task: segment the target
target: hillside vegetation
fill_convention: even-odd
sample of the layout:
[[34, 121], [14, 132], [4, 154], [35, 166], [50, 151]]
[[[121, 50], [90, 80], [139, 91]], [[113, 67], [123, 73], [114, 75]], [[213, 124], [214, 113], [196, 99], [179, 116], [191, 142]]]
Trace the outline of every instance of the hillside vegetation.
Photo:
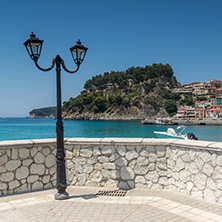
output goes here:
[[160, 63], [161, 64], [154, 64], [143, 67], [133, 67], [129, 68], [125, 71], [117, 71], [105, 72], [104, 74], [97, 75], [86, 81], [83, 91], [75, 98], [71, 98], [63, 103], [63, 113], [64, 119], [107, 119], [128, 119], [137, 120], [145, 118], [148, 116], [165, 116], [172, 115], [177, 111], [176, 101], [180, 99], [178, 94], [171, 92], [171, 89], [179, 86], [179, 85], [176, 79], [173, 75], [173, 70], [169, 64], [164, 65]]
[[30, 116], [28, 117], [33, 118], [39, 118], [48, 117], [52, 117], [52, 118], [56, 117], [56, 107], [44, 107], [46, 108], [34, 109], [30, 112], [29, 113]]

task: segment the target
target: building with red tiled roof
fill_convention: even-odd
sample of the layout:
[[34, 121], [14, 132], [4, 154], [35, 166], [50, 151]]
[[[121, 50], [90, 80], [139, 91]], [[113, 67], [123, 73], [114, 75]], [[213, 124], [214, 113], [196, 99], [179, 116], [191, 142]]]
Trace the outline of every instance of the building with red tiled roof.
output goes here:
[[222, 105], [211, 105], [210, 108], [212, 113], [219, 112], [217, 111], [221, 112], [222, 110]]
[[211, 79], [210, 82], [222, 83], [222, 81], [221, 80]]
[[190, 83], [190, 85], [196, 85], [201, 83], [199, 82], [194, 82]]

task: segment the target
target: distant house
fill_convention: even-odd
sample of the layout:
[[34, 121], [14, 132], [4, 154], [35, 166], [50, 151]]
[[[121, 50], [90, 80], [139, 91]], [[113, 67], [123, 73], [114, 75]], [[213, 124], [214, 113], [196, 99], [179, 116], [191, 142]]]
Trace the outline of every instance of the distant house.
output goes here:
[[206, 117], [206, 110], [203, 108], [195, 108], [195, 117], [199, 119], [202, 119]]
[[200, 82], [194, 82], [190, 84], [190, 85], [194, 87], [195, 86], [199, 86]]
[[220, 97], [216, 97], [216, 105], [222, 105], [222, 98]]
[[184, 106], [186, 107], [181, 107], [178, 109], [176, 117], [177, 116], [179, 118], [191, 118], [195, 117], [195, 108], [191, 106]]
[[210, 106], [206, 108], [205, 111], [206, 118], [212, 118], [213, 116], [213, 114], [211, 112]]
[[192, 91], [194, 91], [194, 87], [190, 86], [186, 86], [185, 88], [184, 86], [184, 91], [194, 92]]
[[216, 96], [218, 97], [212, 97], [210, 101], [211, 103], [211, 105], [214, 105], [212, 106], [217, 105], [222, 105], [222, 97]]
[[206, 108], [208, 106], [212, 105], [211, 102], [205, 101], [195, 101], [195, 107], [198, 108]]
[[217, 115], [217, 117], [222, 115], [222, 105], [211, 105], [210, 108], [210, 110], [214, 117], [215, 116], [216, 117]]
[[198, 108], [205, 108], [205, 101], [195, 101], [195, 107]]
[[186, 118], [194, 118], [195, 116], [195, 108], [191, 106], [186, 106]]
[[222, 88], [218, 88], [220, 89], [217, 89], [217, 94], [218, 96], [222, 96]]
[[199, 96], [206, 96], [208, 93], [208, 89], [204, 87], [194, 87], [194, 92], [193, 93]]
[[185, 116], [186, 114], [186, 107], [180, 107], [177, 112], [177, 117], [181, 118]]
[[211, 93], [215, 95], [217, 92], [217, 88], [215, 87], [211, 87]]
[[171, 91], [178, 93], [192, 93], [194, 89], [194, 88], [190, 86], [185, 86], [187, 87], [177, 88], [176, 88]]
[[214, 86], [221, 87], [222, 85], [222, 81], [213, 79], [212, 79], [209, 81], [211, 85], [216, 85]]

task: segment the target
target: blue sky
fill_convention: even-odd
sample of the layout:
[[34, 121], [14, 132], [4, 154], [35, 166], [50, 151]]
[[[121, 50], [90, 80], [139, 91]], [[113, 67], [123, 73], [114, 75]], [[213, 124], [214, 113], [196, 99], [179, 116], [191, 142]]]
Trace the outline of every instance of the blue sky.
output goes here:
[[111, 71], [122, 71], [132, 66], [145, 66], [154, 63], [169, 63], [172, 67], [178, 81], [184, 84], [196, 81], [206, 81], [213, 78], [222, 80], [222, 69], [221, 65], [222, 57], [222, 0], [216, 0], [106, 0], [40, 0], [36, 1], [30, 0], [1, 0], [0, 5], [0, 27], [1, 33], [0, 38], [1, 42], [0, 51], [0, 103], [0, 116], [28, 116], [29, 111], [36, 108], [56, 105], [55, 69], [49, 72], [43, 72], [37, 69], [28, 55], [23, 45], [32, 30], [38, 38], [44, 40], [42, 53], [38, 63], [43, 67], [48, 67], [54, 57], [58, 54], [63, 58], [68, 68], [73, 70], [76, 68], [68, 48], [74, 46], [79, 37], [85, 46], [89, 48], [85, 60], [76, 74], [71, 75], [62, 71], [62, 92], [63, 100], [67, 100], [71, 97], [77, 96], [83, 88], [85, 81], [95, 75]]

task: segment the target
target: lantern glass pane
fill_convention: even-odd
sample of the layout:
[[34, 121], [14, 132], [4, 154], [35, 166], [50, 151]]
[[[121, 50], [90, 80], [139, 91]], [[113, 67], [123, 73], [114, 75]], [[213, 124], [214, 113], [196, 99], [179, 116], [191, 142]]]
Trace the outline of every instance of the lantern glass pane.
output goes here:
[[84, 52], [86, 52], [82, 49], [78, 49], [77, 54], [78, 59], [77, 57], [78, 60], [83, 60], [84, 56]]
[[32, 50], [34, 55], [37, 54], [35, 55], [39, 54], [40, 50], [40, 44], [38, 43], [31, 43]]
[[27, 43], [26, 48], [30, 56], [32, 55], [32, 52], [30, 44], [28, 44]]
[[77, 57], [76, 53], [77, 55], [76, 49], [74, 49], [70, 52], [72, 52], [72, 54], [74, 61], [75, 61]]

